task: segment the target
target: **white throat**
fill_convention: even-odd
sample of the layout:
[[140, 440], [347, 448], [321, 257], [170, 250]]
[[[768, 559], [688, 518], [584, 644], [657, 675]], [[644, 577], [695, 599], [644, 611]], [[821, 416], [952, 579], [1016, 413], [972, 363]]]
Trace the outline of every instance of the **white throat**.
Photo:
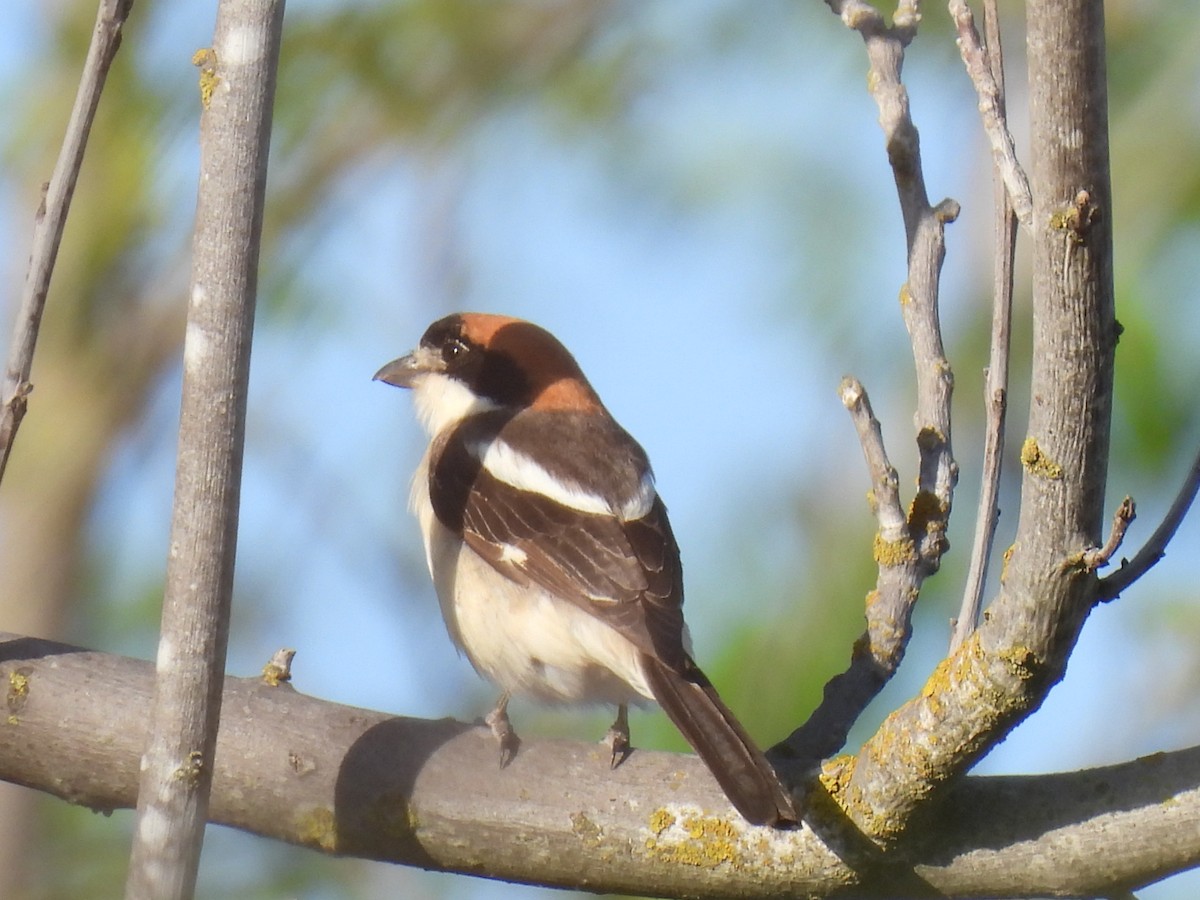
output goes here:
[[419, 420], [429, 435], [433, 437], [471, 415], [499, 408], [494, 402], [478, 396], [458, 380], [439, 373], [429, 373], [421, 376], [412, 389], [415, 408]]

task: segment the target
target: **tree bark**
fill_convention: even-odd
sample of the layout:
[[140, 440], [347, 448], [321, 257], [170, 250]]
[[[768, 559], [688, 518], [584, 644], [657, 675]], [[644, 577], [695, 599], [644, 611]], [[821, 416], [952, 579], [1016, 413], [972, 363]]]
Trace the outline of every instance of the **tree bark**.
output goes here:
[[[787, 832], [748, 826], [737, 816], [701, 762], [693, 756], [638, 750], [613, 771], [603, 744], [527, 740], [511, 765], [500, 771], [490, 731], [451, 720], [425, 721], [336, 705], [253, 679], [227, 678], [210, 805], [211, 820], [324, 852], [525, 882], [640, 895], [715, 897], [830, 896], [854, 884], [856, 896], [1034, 896], [1091, 897], [1150, 882], [1200, 862], [1200, 747], [1091, 771], [1045, 776], [965, 779], [945, 796], [919, 839], [903, 857], [879, 855], [863, 842], [843, 842], [827, 809], [814, 809], [808, 826]], [[0, 633], [0, 683], [7, 685], [7, 719], [0, 727], [0, 777], [106, 812], [133, 805], [154, 675], [151, 663]]]
[[[461, 723], [408, 720], [337, 706], [240, 679], [224, 680], [227, 716], [214, 761], [200, 750], [198, 776], [213, 772], [212, 820], [323, 850], [537, 883], [669, 895], [829, 894], [853, 884], [855, 895], [1096, 896], [1140, 885], [1200, 862], [1200, 748], [1098, 770], [1040, 778], [958, 779], [967, 768], [1039, 705], [1061, 674], [1098, 589], [1088, 552], [1100, 543], [1116, 332], [1113, 307], [1102, 4], [1093, 0], [1031, 6], [1029, 23], [1033, 126], [1034, 360], [1032, 410], [1022, 454], [1024, 477], [1020, 523], [1001, 591], [983, 628], [938, 668], [920, 695], [892, 715], [857, 758], [834, 760], [821, 779], [834, 804], [813, 793], [808, 825], [791, 833], [761, 832], [743, 826], [694, 759], [640, 751], [615, 773], [605, 770], [599, 749], [561, 742], [529, 743], [510, 769], [497, 773], [491, 739]], [[109, 809], [133, 803], [143, 732], [131, 727], [151, 698], [149, 665], [15, 637], [0, 647], [0, 675], [8, 685], [9, 720], [0, 730], [0, 775], [94, 807]], [[190, 742], [172, 748], [173, 772], [184, 771]], [[217, 665], [200, 691], [213, 699], [222, 686]], [[212, 661], [224, 647], [208, 643], [202, 651]]]
[[936, 669], [920, 694], [893, 713], [853, 760], [845, 759], [827, 770], [824, 782], [856, 827], [882, 846], [891, 846], [908, 832], [914, 816], [1040, 705], [1051, 687], [1061, 678], [1082, 624], [1096, 599], [1097, 578], [1085, 562], [1086, 552], [1100, 545], [1110, 426], [1113, 358], [1117, 332], [1113, 308], [1103, 6], [1098, 0], [1029, 5], [1028, 26], [1032, 129], [1035, 139], [1032, 182], [1034, 197], [1034, 334], [1031, 415], [1021, 457], [1024, 469], [1018, 530], [998, 595], [980, 629]]
[[194, 889], [207, 814], [221, 702], [235, 558], [249, 367], [272, 111], [284, 6], [283, 0], [222, 0], [218, 7], [213, 49], [200, 52], [201, 155], [191, 287], [184, 347], [184, 377], [174, 506], [150, 735], [141, 769], [137, 819], [126, 889], [127, 898], [191, 898]]

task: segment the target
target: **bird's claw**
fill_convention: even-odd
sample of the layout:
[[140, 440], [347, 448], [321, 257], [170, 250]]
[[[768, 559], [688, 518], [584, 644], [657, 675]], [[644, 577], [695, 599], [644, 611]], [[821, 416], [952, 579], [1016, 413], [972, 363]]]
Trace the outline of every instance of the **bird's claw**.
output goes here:
[[603, 744], [610, 748], [611, 752], [610, 767], [615, 770], [625, 759], [631, 751], [631, 746], [628, 734], [623, 734], [614, 729], [610, 729], [603, 740]]
[[631, 751], [630, 733], [626, 706], [619, 706], [617, 718], [609, 729], [601, 743], [609, 747], [611, 752], [610, 767], [614, 770], [625, 760]]
[[489, 714], [485, 717], [484, 721], [497, 741], [500, 749], [499, 767], [503, 769], [514, 759], [520, 744], [520, 739], [513, 727], [507, 713], [507, 696], [505, 696]]

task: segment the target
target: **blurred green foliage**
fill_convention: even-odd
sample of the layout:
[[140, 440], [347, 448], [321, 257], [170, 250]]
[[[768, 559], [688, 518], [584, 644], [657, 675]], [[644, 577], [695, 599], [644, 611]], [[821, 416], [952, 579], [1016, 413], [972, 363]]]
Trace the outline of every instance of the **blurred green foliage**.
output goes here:
[[[886, 250], [858, 242], [869, 219], [895, 217], [895, 199], [863, 184], [860, 173], [819, 161], [843, 153], [815, 136], [803, 152], [769, 135], [684, 134], [665, 146], [647, 146], [646, 99], [709, 62], [766, 80], [783, 66], [780, 37], [808, 29], [843, 45], [849, 78], [865, 72], [860, 43], [818, 4], [762, 3], [750, 18], [736, 4], [710, 3], [689, 16], [670, 4], [523, 0], [415, 0], [393, 3], [302, 3], [288, 13], [279, 89], [264, 253], [279, 263], [263, 274], [267, 328], [289, 329], [302, 309], [339, 324], [301, 275], [306, 255], [340, 226], [348, 204], [340, 192], [353, 177], [400, 156], [432, 171], [474, 147], [490, 124], [536, 113], [562, 147], [587, 146], [610, 161], [615, 190], [654, 191], [682, 215], [716, 216], [765, 184], [796, 217], [766, 223], [785, 276], [769, 315], [817, 340], [833, 360], [870, 357], [882, 339], [904, 344], [892, 297], [853, 297], [858, 260], [882, 252], [900, 254], [899, 232]], [[185, 278], [197, 110], [193, 72], [177, 64], [190, 53], [170, 19], [184, 14], [179, 4], [137, 4], [102, 103], [62, 249], [35, 373], [62, 370], [105, 394], [93, 442], [94, 471], [73, 501], [86, 508], [105, 475], [105, 461], [172, 374], [182, 333], [179, 309]], [[1186, 5], [1108, 3], [1119, 316], [1125, 328], [1119, 351], [1115, 464], [1147, 474], [1147, 511], [1165, 503], [1198, 433], [1194, 239], [1200, 212], [1200, 23]], [[721, 510], [736, 560], [716, 588], [691, 591], [727, 611], [719, 650], [700, 659], [728, 700], [764, 744], [787, 733], [817, 703], [823, 681], [842, 667], [861, 626], [861, 601], [873, 582], [865, 478], [857, 461], [815, 446], [807, 475], [740, 509]], [[7, 185], [30, 210], [56, 150], [94, 14], [94, 3], [46, 5], [37, 16], [45, 31], [33, 69], [0, 86], [8, 121], [3, 149]], [[117, 895], [124, 876], [128, 818], [108, 818], [47, 800], [30, 829], [36, 898]], [[951, 568], [931, 584], [923, 620], [936, 629], [953, 613], [970, 536], [977, 441], [964, 437], [979, 427], [977, 374], [986, 359], [989, 283], [986, 248], [951, 246], [978, 266], [954, 285], [970, 311], [955, 324], [959, 453], [963, 466]], [[202, 897], [363, 897], [363, 868], [245, 839], [252, 850], [217, 881], [201, 880]], [[135, 597], [64, 611], [78, 635], [154, 633], [158, 576], [147, 572]], [[947, 24], [933, 9], [910, 54], [961, 95], [965, 84]], [[55, 552], [78, 568], [75, 596], [94, 595], [106, 560], [86, 557], [83, 527]], [[1194, 638], [1198, 627], [1193, 596], [1181, 595], [1153, 628]], [[783, 525], [784, 540], [766, 547], [740, 536], [743, 523], [765, 514]], [[1025, 326], [1017, 324], [1011, 435], [1020, 431]], [[633, 726], [653, 746], [683, 746], [659, 717]], [[17, 443], [52, 445], [54, 402], [46, 400], [47, 428], [29, 424]], [[907, 370], [877, 388], [904, 409]], [[916, 116], [926, 141], [941, 140], [921, 116], [938, 100], [916, 96]], [[1009, 39], [1012, 90], [1020, 91], [1020, 41]], [[952, 113], [975, 141], [970, 104]], [[700, 560], [688, 569], [712, 576], [715, 566]], [[912, 449], [893, 447], [898, 466]], [[862, 119], [874, 116], [863, 91]], [[554, 726], [578, 736], [573, 722]], [[1017, 509], [1011, 488], [1003, 506]]]

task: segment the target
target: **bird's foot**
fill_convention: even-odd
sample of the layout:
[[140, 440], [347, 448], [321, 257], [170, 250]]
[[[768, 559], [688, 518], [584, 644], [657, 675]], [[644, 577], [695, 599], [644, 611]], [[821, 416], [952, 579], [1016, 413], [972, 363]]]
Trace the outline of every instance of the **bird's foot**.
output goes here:
[[499, 764], [501, 769], [505, 768], [515, 756], [520, 744], [520, 739], [513, 728], [507, 713], [509, 696], [506, 692], [501, 697], [492, 711], [486, 716], [484, 720], [499, 744], [500, 752]]
[[618, 708], [617, 718], [609, 729], [601, 743], [610, 748], [611, 754], [610, 767], [615, 770], [631, 752], [630, 731], [628, 721], [627, 706], [622, 704]]

